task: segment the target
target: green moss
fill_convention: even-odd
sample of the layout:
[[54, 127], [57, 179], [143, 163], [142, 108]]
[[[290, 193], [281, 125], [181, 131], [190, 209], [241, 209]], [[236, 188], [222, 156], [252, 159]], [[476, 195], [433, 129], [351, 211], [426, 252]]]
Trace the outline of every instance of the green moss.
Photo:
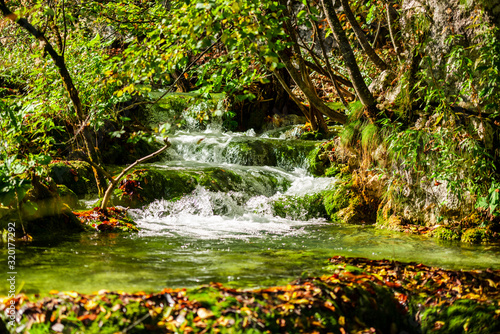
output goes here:
[[318, 145], [309, 153], [308, 158], [309, 164], [308, 169], [313, 175], [318, 176], [328, 176], [337, 175], [342, 169], [343, 164], [339, 164], [336, 160], [334, 153], [335, 151], [335, 144], [333, 140], [329, 140]]
[[120, 182], [120, 186], [116, 188], [114, 194], [117, 198], [113, 199], [113, 205], [119, 205], [136, 208], [160, 198], [171, 199], [182, 196], [193, 191], [198, 183], [198, 180], [190, 173], [186, 173], [182, 171], [176, 171], [168, 170], [162, 171], [151, 169], [140, 169], [134, 171], [128, 175]]
[[333, 190], [327, 191], [324, 196], [324, 205], [327, 215], [333, 220], [337, 220], [337, 213], [341, 210], [349, 206], [350, 197], [347, 196], [350, 186], [345, 184], [343, 184]]
[[462, 234], [461, 239], [462, 242], [473, 243], [479, 243], [486, 242], [490, 241], [491, 237], [491, 233], [485, 228], [480, 227], [478, 228], [470, 228], [468, 229]]
[[433, 231], [433, 236], [439, 239], [452, 241], [453, 240], [460, 240], [460, 234], [456, 231], [448, 227], [440, 226], [442, 227], [439, 227]]
[[301, 196], [285, 196], [273, 202], [273, 210], [275, 215], [285, 218], [286, 217], [291, 219], [306, 220], [314, 218], [327, 218], [328, 216], [324, 206], [323, 196], [322, 192], [317, 194]]
[[76, 208], [76, 207], [78, 203], [78, 196], [70, 189], [67, 186], [63, 185], [57, 185], [57, 190], [60, 198], [62, 202], [72, 208]]
[[97, 193], [97, 186], [92, 168], [88, 163], [81, 161], [67, 161], [63, 162], [59, 162], [49, 165], [49, 176], [59, 185], [64, 185], [74, 192], [77, 195], [81, 195]]
[[225, 151], [226, 158], [231, 162], [247, 166], [251, 166], [255, 165], [260, 166], [266, 165], [271, 166], [276, 166], [277, 163], [275, 154], [273, 154], [273, 147], [272, 143], [265, 141], [255, 140], [244, 138], [238, 138], [233, 140], [226, 146]]
[[496, 313], [497, 308], [496, 303], [492, 304], [481, 304], [474, 300], [457, 300], [454, 304], [446, 308], [439, 306], [429, 307], [421, 316], [421, 323], [422, 333], [431, 332], [452, 334], [471, 333], [477, 334], [486, 333], [498, 333], [500, 330], [500, 322]]

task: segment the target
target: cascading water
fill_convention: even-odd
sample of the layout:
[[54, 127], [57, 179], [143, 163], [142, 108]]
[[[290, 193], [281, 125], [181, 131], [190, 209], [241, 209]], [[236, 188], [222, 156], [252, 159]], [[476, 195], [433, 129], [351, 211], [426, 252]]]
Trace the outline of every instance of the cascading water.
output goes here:
[[[239, 181], [231, 186], [230, 192], [210, 191], [199, 184], [192, 192], [174, 200], [159, 199], [142, 208], [129, 211], [142, 231], [137, 234], [85, 233], [56, 240], [38, 240], [16, 249], [17, 271], [26, 294], [47, 293], [51, 290], [73, 290], [90, 293], [101, 289], [135, 291], [157, 291], [165, 287], [189, 287], [216, 281], [235, 286], [250, 287], [286, 284], [307, 270], [312, 276], [324, 273], [328, 258], [337, 255], [392, 259], [402, 261], [413, 261], [450, 268], [498, 268], [499, 246], [445, 243], [419, 236], [385, 231], [369, 226], [349, 226], [333, 223], [313, 215], [309, 207], [298, 205], [302, 196], [318, 193], [337, 184], [335, 179], [311, 177], [307, 172], [306, 154], [314, 148], [315, 142], [280, 140], [278, 134], [257, 136], [251, 131], [244, 134], [225, 133], [212, 127], [201, 130], [195, 126], [171, 137], [172, 146], [164, 162], [144, 165], [140, 168], [154, 168], [159, 171], [188, 171], [195, 173], [216, 167], [233, 173]], [[5, 261], [0, 264], [0, 270], [7, 272]], [[0, 295], [7, 292], [5, 286], [0, 286]]]
[[[183, 131], [170, 138], [172, 145], [169, 161], [154, 166], [160, 168], [215, 166], [222, 166], [242, 176], [243, 187], [240, 191], [220, 192], [211, 192], [202, 187], [176, 201], [160, 199], [141, 209], [131, 210], [130, 213], [141, 229], [141, 234], [148, 235], [162, 234], [167, 235], [179, 235], [206, 239], [255, 238], [272, 235], [289, 235], [306, 232], [300, 226], [325, 223], [326, 219], [301, 220], [300, 214], [284, 218], [274, 215], [272, 203], [287, 196], [313, 194], [327, 189], [335, 183], [335, 178], [312, 178], [303, 168], [295, 167], [273, 160], [277, 166], [269, 166], [264, 163], [270, 157], [263, 154], [272, 151], [274, 147], [265, 152], [255, 152], [263, 144], [253, 131], [242, 133], [222, 133], [210, 129], [203, 132], [193, 132]], [[270, 187], [259, 182], [259, 176], [271, 175], [281, 187]], [[298, 165], [306, 166], [305, 156], [296, 155], [303, 160]], [[283, 140], [273, 139], [271, 143], [282, 144]], [[241, 155], [240, 150], [248, 150], [248, 155]], [[255, 161], [257, 165], [246, 166]]]

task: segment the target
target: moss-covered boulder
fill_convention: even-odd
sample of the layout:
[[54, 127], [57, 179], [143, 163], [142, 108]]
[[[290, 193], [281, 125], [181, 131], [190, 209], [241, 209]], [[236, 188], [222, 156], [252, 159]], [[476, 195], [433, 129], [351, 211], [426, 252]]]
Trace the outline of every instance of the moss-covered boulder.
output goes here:
[[440, 226], [434, 230], [432, 234], [435, 238], [443, 240], [451, 241], [456, 240], [460, 240], [461, 236], [459, 230], [446, 226]]
[[76, 208], [78, 204], [78, 196], [70, 189], [66, 186], [62, 184], [58, 185], [57, 184], [57, 188], [58, 194], [62, 202], [67, 205], [71, 208]]
[[289, 186], [289, 181], [269, 173], [260, 173], [252, 171], [237, 173], [233, 171], [217, 167], [211, 167], [199, 169], [178, 169], [156, 168], [149, 167], [136, 170], [126, 176], [115, 190], [113, 204], [136, 208], [159, 199], [175, 199], [192, 192], [198, 185], [204, 187], [210, 191], [220, 191], [224, 192], [235, 191], [245, 192], [246, 196], [259, 195], [272, 196], [277, 190], [283, 190]]
[[290, 140], [279, 140], [267, 138], [241, 137], [234, 137], [222, 151], [223, 160], [232, 163], [248, 166], [277, 166], [289, 170], [298, 167], [308, 168], [310, 163], [308, 158], [310, 154], [315, 148], [317, 143], [312, 141]]
[[77, 195], [83, 195], [97, 193], [97, 187], [92, 167], [87, 162], [79, 161], [61, 161], [49, 165], [49, 176], [59, 185], [64, 185]]
[[456, 301], [454, 304], [447, 307], [438, 306], [434, 306], [427, 309], [421, 314], [421, 328], [423, 333], [440, 333], [453, 334], [472, 333], [476, 334], [491, 333], [500, 333], [500, 322], [498, 319], [498, 306], [494, 304], [480, 304], [475, 300], [466, 299]]
[[[37, 176], [32, 176], [32, 186], [28, 191], [19, 205], [19, 211], [15, 208], [1, 208], [2, 217], [0, 219], [0, 230], [6, 230], [10, 227], [9, 223], [14, 224], [16, 237], [28, 240], [41, 236], [45, 236], [49, 235], [53, 236], [62, 235], [83, 230], [82, 226], [80, 222], [73, 213], [71, 209], [61, 198], [59, 194], [59, 189], [53, 181], [49, 181], [45, 179], [41, 179]], [[75, 196], [73, 192], [73, 201]]]
[[276, 157], [273, 151], [273, 146], [269, 141], [249, 139], [247, 138], [234, 138], [225, 148], [223, 153], [229, 163], [235, 163], [247, 166], [262, 166], [266, 165], [271, 166], [276, 166], [277, 162]]
[[460, 240], [463, 242], [472, 243], [478, 244], [479, 243], [491, 241], [493, 238], [491, 231], [484, 227], [473, 227], [475, 228], [470, 228], [464, 231], [461, 236]]
[[280, 198], [274, 200], [272, 204], [273, 212], [276, 216], [296, 220], [308, 220], [314, 218], [329, 218], [324, 205], [324, 193], [320, 193], [302, 196], [280, 196]]
[[352, 179], [339, 184], [336, 188], [325, 192], [324, 197], [324, 206], [327, 213], [332, 220], [348, 223], [361, 224], [372, 224], [376, 222], [376, 211], [377, 203], [376, 199], [365, 199], [362, 192], [355, 184]]
[[336, 157], [335, 152], [336, 148], [334, 140], [329, 140], [317, 145], [315, 149], [311, 151], [308, 157], [308, 169], [310, 173], [316, 176], [325, 176], [330, 177], [349, 174], [349, 168], [346, 164], [339, 161]]

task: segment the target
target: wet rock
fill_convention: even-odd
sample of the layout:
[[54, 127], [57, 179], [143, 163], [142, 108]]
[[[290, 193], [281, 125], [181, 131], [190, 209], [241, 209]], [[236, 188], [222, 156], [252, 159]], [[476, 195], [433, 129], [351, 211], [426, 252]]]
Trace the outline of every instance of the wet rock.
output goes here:
[[278, 190], [282, 191], [289, 186], [289, 182], [274, 175], [267, 173], [260, 173], [256, 171], [250, 171], [241, 175], [233, 171], [217, 167], [210, 167], [199, 169], [166, 169], [158, 168], [138, 169], [129, 174], [121, 181], [120, 185], [115, 191], [114, 205], [120, 205], [135, 208], [140, 207], [157, 199], [175, 200], [184, 195], [191, 193], [198, 185], [204, 187], [210, 191], [219, 192], [240, 191], [245, 193], [248, 196], [261, 195], [271, 196]]
[[66, 186], [64, 185], [57, 185], [57, 187], [58, 193], [60, 198], [63, 203], [68, 205], [71, 208], [76, 208], [78, 203], [78, 196], [70, 189]]
[[296, 220], [307, 220], [315, 218], [329, 218], [325, 208], [324, 202], [323, 193], [301, 196], [282, 196], [278, 199], [274, 200], [272, 204], [274, 214], [281, 217]]
[[87, 162], [79, 161], [64, 161], [58, 162], [49, 165], [49, 176], [59, 185], [64, 185], [74, 192], [77, 195], [81, 195], [97, 193], [97, 187], [92, 167]]

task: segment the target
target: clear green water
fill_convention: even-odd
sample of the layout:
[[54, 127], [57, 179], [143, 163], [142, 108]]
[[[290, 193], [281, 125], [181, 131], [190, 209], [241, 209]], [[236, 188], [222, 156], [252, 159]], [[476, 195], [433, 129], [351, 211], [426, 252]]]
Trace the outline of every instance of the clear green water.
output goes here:
[[[46, 294], [51, 290], [67, 291], [71, 290], [86, 293], [96, 292], [101, 289], [133, 291], [155, 291], [167, 287], [191, 287], [216, 281], [239, 287], [254, 287], [288, 283], [305, 272], [315, 276], [324, 273], [328, 258], [337, 255], [422, 262], [426, 264], [458, 269], [500, 268], [499, 260], [500, 248], [496, 246], [474, 246], [458, 243], [441, 243], [428, 238], [384, 231], [369, 227], [352, 226], [348, 227], [331, 224], [312, 224], [307, 226], [293, 227], [285, 233], [264, 233], [258, 237], [203, 239], [183, 235], [157, 236], [138, 235], [130, 236], [114, 234], [85, 234], [62, 240], [47, 242], [37, 242], [17, 248], [17, 262], [18, 282], [23, 282], [22, 292], [29, 294]], [[8, 272], [3, 262], [0, 271]], [[2, 286], [1, 294], [6, 294], [6, 286]], [[2, 258], [6, 258], [6, 250], [2, 249]]]

